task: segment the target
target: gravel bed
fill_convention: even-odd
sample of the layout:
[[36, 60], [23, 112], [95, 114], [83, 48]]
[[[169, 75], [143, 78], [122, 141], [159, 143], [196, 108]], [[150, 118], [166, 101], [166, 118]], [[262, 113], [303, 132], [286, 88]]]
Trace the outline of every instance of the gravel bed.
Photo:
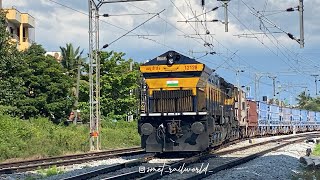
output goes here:
[[41, 171], [31, 171], [27, 172], [10, 174], [0, 175], [0, 179], [8, 180], [25, 179], [29, 178], [38, 179], [56, 180], [82, 173], [86, 173], [86, 172], [95, 170], [101, 168], [111, 166], [111, 165], [118, 164], [126, 162], [146, 156], [146, 154], [140, 154], [141, 155], [127, 156], [119, 158], [112, 158], [104, 160], [95, 161], [91, 161], [86, 163], [70, 165], [66, 166], [57, 167], [57, 170], [63, 172], [63, 174], [60, 174], [52, 176], [45, 178], [41, 173]]
[[24, 172], [24, 173], [6, 174], [0, 175], [0, 179], [3, 180], [17, 180], [34, 179], [42, 179], [43, 177], [43, 176], [37, 173], [28, 172]]
[[[199, 163], [195, 163], [188, 166], [184, 166], [182, 165], [181, 169], [192, 168], [197, 168], [200, 170], [208, 169], [210, 168], [219, 166], [221, 163], [235, 159], [237, 158], [235, 157], [223, 157], [219, 158], [212, 158]], [[176, 172], [172, 171], [172, 173], [169, 172], [169, 174], [165, 176], [162, 177], [161, 180], [165, 180], [180, 179], [185, 179], [191, 176], [192, 175], [196, 175], [194, 174], [198, 172]]]
[[[289, 137], [297, 135], [298, 134], [293, 135], [295, 134], [291, 134], [289, 135], [282, 135], [276, 136], [264, 137], [260, 137], [252, 138], [252, 143], [249, 142], [249, 140], [245, 140], [238, 143], [234, 144], [222, 149], [217, 151], [217, 152], [231, 149], [247, 146], [251, 144], [254, 144], [266, 141], [268, 141], [282, 138]], [[307, 133], [299, 133], [299, 135], [305, 134], [309, 134]]]
[[238, 166], [232, 169], [221, 171], [205, 179], [210, 179], [219, 180], [228, 180], [241, 179], [245, 180], [250, 179], [268, 180], [273, 179], [278, 179], [282, 180], [292, 179], [292, 177], [302, 171], [302, 167], [299, 161], [300, 157], [305, 155], [307, 148], [314, 148], [315, 144], [311, 143], [307, 143], [303, 142], [304, 143], [298, 143], [286, 146], [276, 151], [268, 153], [263, 156], [253, 160], [249, 162]]
[[127, 162], [141, 158], [152, 154], [140, 154], [142, 155], [127, 156], [119, 158], [113, 158], [106, 160], [94, 161], [77, 165], [66, 166], [58, 167], [66, 173], [53, 176], [46, 178], [46, 180], [56, 180], [71, 176], [84, 173], [102, 168], [110, 167], [110, 166]]
[[[216, 174], [211, 176], [206, 179], [214, 179], [223, 180], [228, 179], [232, 180], [237, 179], [264, 179], [268, 180], [273, 179], [290, 179], [291, 175], [299, 171], [300, 167], [299, 158], [305, 154], [307, 148], [314, 148], [315, 144], [301, 143], [290, 145], [282, 148], [276, 151], [269, 153], [262, 157], [249, 162], [245, 164], [235, 168], [228, 170], [222, 171]], [[272, 146], [276, 146], [278, 143], [272, 143], [273, 145], [268, 144], [258, 147], [251, 148], [244, 151], [222, 156], [219, 158], [212, 158], [207, 160], [200, 163], [196, 163], [186, 167], [187, 168], [196, 168], [204, 170], [207, 165], [208, 169], [213, 168], [218, 166], [222, 163], [236, 159], [240, 156], [242, 157], [253, 153], [259, 151], [265, 150]], [[181, 179], [186, 179], [197, 172], [184, 172], [182, 173], [173, 173], [168, 175], [161, 178], [162, 180]]]
[[274, 147], [280, 145], [277, 143], [267, 143], [269, 144], [254, 147], [243, 150], [236, 152], [220, 156], [223, 157], [242, 157], [252, 154], [262, 151], [269, 149], [270, 147]]
[[[279, 164], [283, 161], [283, 164], [290, 164], [287, 166], [283, 166], [280, 168], [287, 167], [288, 170], [291, 167], [290, 175], [294, 171], [298, 172], [299, 162], [298, 160], [300, 156], [303, 156], [307, 147], [313, 147], [313, 144], [299, 143], [299, 145], [296, 144], [288, 146], [277, 151], [278, 155], [272, 155], [272, 153], [252, 161], [247, 164], [254, 162], [260, 159], [265, 159], [265, 164], [272, 163]], [[59, 179], [71, 176], [76, 174], [83, 173], [94, 170], [98, 168], [106, 167], [112, 165], [127, 162], [131, 160], [140, 158], [146, 155], [140, 155], [130, 156], [119, 158], [113, 158], [106, 160], [94, 161], [86, 163], [59, 167], [57, 169], [65, 173], [45, 178], [49, 180]], [[230, 176], [226, 177], [220, 176], [216, 176], [223, 172], [221, 172], [211, 177], [221, 179], [230, 178], [234, 178], [231, 174], [240, 175], [235, 173], [239, 172], [238, 171], [245, 175], [249, 174], [259, 174], [251, 178], [256, 179], [260, 173], [254, 173], [257, 172], [261, 172], [262, 177], [266, 179], [270, 179], [269, 176], [263, 175], [264, 170], [263, 172], [258, 169], [265, 169], [266, 173], [272, 174], [274, 173], [270, 173], [267, 167], [263, 165], [261, 168], [258, 164], [255, 166], [247, 166], [247, 168], [258, 168], [257, 171], [249, 171], [245, 168], [241, 168], [234, 171], [236, 168], [229, 172]], [[8, 180], [25, 179], [40, 179], [44, 177], [38, 171], [31, 171], [29, 172], [0, 175], [0, 179]], [[145, 167], [153, 167], [162, 166], [164, 163], [167, 164], [174, 161], [181, 160], [179, 159], [152, 159]], [[295, 136], [293, 135], [286, 135], [284, 136], [274, 136], [270, 137], [256, 138], [252, 139], [253, 143], [257, 143], [265, 141], [286, 137]], [[236, 148], [246, 146], [250, 144], [248, 139], [233, 145], [227, 146], [229, 147], [222, 149], [224, 150]], [[173, 173], [168, 176], [164, 176], [163, 179], [170, 179], [174, 178], [179, 179], [183, 179], [183, 176], [189, 173], [177, 174], [179, 173]], [[197, 167], [206, 166], [209, 162], [209, 167], [213, 167], [211, 163], [217, 164], [219, 162], [212, 162], [206, 161], [202, 163], [204, 164], [199, 163], [191, 165], [190, 167]], [[280, 158], [273, 163], [272, 159]], [[284, 156], [290, 158], [283, 160], [282, 160]], [[241, 179], [250, 179], [251, 177], [245, 178], [245, 176]], [[289, 146], [294, 148], [290, 150]], [[282, 177], [286, 176], [284, 172]], [[243, 176], [240, 176], [235, 179], [238, 179]], [[300, 134], [306, 134], [305, 132]], [[274, 165], [270, 165], [270, 169], [271, 167]], [[281, 180], [282, 176], [279, 176]], [[265, 158], [267, 156], [270, 158]], [[287, 163], [286, 161], [291, 161]], [[134, 168], [138, 169], [137, 167]]]
[[124, 168], [114, 172], [109, 172], [111, 173], [101, 175], [91, 179], [92, 180], [100, 180], [100, 179], [114, 176], [126, 173], [135, 171], [139, 171], [139, 167], [150, 167], [148, 168], [158, 167], [162, 165], [162, 164], [153, 163], [151, 164], [147, 163], [143, 163], [143, 164], [136, 166], [135, 166], [128, 168]]
[[157, 169], [174, 162], [181, 160], [182, 159], [175, 159], [169, 158], [171, 159], [159, 158], [155, 158], [147, 162], [140, 165], [136, 166], [135, 166], [128, 168], [121, 169], [117, 171], [106, 174], [92, 178], [92, 180], [98, 180], [103, 178], [110, 177], [117, 175], [119, 175], [125, 173], [136, 171], [140, 171], [140, 168], [144, 169], [144, 172], [151, 171], [152, 167], [153, 168]]

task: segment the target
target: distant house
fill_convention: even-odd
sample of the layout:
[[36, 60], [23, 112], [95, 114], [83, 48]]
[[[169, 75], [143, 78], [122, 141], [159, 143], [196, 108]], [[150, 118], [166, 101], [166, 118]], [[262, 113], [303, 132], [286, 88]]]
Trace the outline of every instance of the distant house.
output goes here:
[[52, 56], [60, 63], [62, 59], [62, 55], [61, 52], [57, 51], [53, 51], [51, 52], [46, 52], [45, 55], [48, 56], [48, 55]]
[[13, 8], [3, 9], [6, 13], [7, 26], [7, 30], [10, 34], [12, 39], [12, 42], [17, 44], [17, 48], [21, 51], [28, 49], [35, 40], [35, 18], [30, 15], [27, 13], [22, 13], [16, 9], [17, 8], [11, 7]]

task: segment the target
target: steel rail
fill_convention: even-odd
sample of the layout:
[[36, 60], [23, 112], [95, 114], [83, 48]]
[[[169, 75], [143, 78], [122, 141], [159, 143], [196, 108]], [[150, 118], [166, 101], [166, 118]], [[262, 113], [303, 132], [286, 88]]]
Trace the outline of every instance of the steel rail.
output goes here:
[[113, 150], [94, 152], [85, 153], [70, 155], [62, 156], [58, 156], [40, 159], [21, 161], [14, 162], [10, 163], [0, 163], [0, 174], [10, 174], [16, 172], [21, 172], [29, 170], [33, 170], [39, 168], [45, 168], [56, 165], [57, 166], [76, 164], [90, 161], [95, 160], [99, 160], [107, 158], [115, 157], [120, 156], [124, 156], [140, 154], [144, 153], [145, 151], [139, 147], [133, 147], [135, 148], [130, 148]]
[[65, 178], [62, 180], [79, 180], [92, 178], [100, 175], [116, 171], [125, 168], [140, 165], [154, 158], [154, 155], [150, 155], [139, 159], [123, 163], [110, 166], [102, 168], [88, 172], [81, 174], [76, 175]]
[[214, 174], [220, 171], [233, 168], [234, 167], [248, 162], [259, 157], [263, 156], [263, 155], [289, 145], [292, 144], [306, 140], [309, 137], [304, 137], [306, 138], [302, 138], [294, 140], [287, 142], [285, 140], [285, 143], [279, 145], [250, 155], [243, 157], [238, 158], [230, 161], [228, 161], [216, 167], [214, 167], [210, 169], [205, 173], [197, 174], [190, 177], [186, 178], [186, 180], [193, 180], [205, 178]]
[[[216, 158], [217, 157], [223, 155], [232, 153], [246, 149], [256, 147], [270, 143], [273, 143], [283, 141], [294, 138], [304, 137], [306, 137], [302, 140], [317, 136], [319, 136], [319, 133], [315, 132], [311, 133], [305, 134], [300, 134], [293, 136], [286, 137], [272, 140], [266, 141], [260, 143], [248, 145], [243, 147], [230, 149], [219, 152], [214, 152], [202, 153], [193, 157], [184, 159], [175, 163], [168, 165], [170, 166], [165, 167], [163, 171], [161, 172], [156, 172], [145, 174], [145, 176], [137, 179], [141, 180], [158, 179], [169, 173], [169, 168], [173, 169], [174, 168], [179, 168], [183, 166], [187, 166], [193, 163], [200, 162], [207, 159], [214, 157]], [[288, 142], [291, 143], [295, 143], [293, 142]]]

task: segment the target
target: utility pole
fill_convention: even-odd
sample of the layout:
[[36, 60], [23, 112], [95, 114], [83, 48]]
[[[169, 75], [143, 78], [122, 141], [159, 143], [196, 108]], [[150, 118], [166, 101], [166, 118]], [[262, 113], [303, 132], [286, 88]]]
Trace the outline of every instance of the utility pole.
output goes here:
[[100, 120], [100, 61], [98, 53], [99, 53], [99, 8], [95, 1], [96, 0], [88, 0], [89, 8], [89, 80], [90, 88], [89, 92], [90, 120], [90, 151], [97, 151], [100, 149], [99, 138], [100, 134], [99, 130]]
[[261, 77], [269, 75], [269, 73], [255, 73], [255, 100], [258, 101], [260, 100], [260, 81]]
[[273, 98], [274, 100], [276, 95], [275, 88], [275, 79], [278, 77], [274, 76], [267, 76], [273, 80]]
[[262, 76], [261, 75], [256, 73], [255, 76], [255, 101], [258, 101], [257, 92], [257, 91], [259, 84], [260, 79]]
[[300, 48], [304, 48], [304, 24], [303, 13], [304, 9], [303, 0], [299, 0], [299, 4], [298, 8], [300, 20], [300, 39], [299, 44], [300, 42]]
[[224, 10], [225, 16], [225, 22], [224, 20], [225, 28], [225, 32], [228, 32], [228, 23], [229, 25], [228, 18], [228, 4], [230, 0], [218, 0], [216, 1], [221, 1], [223, 4], [224, 9], [225, 11]]
[[236, 71], [237, 85], [238, 89], [240, 89], [240, 85], [239, 74], [240, 72], [244, 72], [244, 70], [237, 69], [239, 70]]
[[90, 88], [89, 92], [90, 120], [90, 151], [98, 151], [100, 148], [100, 142], [99, 138], [100, 134], [99, 128], [100, 124], [100, 67], [100, 62], [99, 55], [100, 51], [99, 44], [99, 10], [101, 6], [107, 3], [129, 2], [140, 1], [149, 1], [147, 0], [88, 0], [89, 20], [89, 80]]
[[81, 68], [80, 60], [82, 52], [81, 53], [78, 59], [77, 60], [77, 76], [76, 91], [76, 99], [74, 105], [76, 109], [76, 112], [74, 112], [75, 116], [74, 120], [74, 124], [76, 125], [79, 117], [78, 114], [79, 113], [80, 113], [78, 106], [79, 93], [80, 77], [81, 72], [80, 68]]
[[[133, 121], [133, 116], [132, 111], [129, 111], [127, 118], [128, 123], [129, 122]], [[130, 62], [130, 72], [134, 71], [133, 70], [133, 62]], [[133, 91], [134, 90], [130, 89], [130, 99], [132, 97]]]
[[317, 80], [318, 82], [317, 77], [320, 75], [310, 75], [313, 76], [315, 79], [314, 83], [315, 81], [315, 91], [316, 91], [315, 95], [317, 96], [318, 95], [317, 88]]

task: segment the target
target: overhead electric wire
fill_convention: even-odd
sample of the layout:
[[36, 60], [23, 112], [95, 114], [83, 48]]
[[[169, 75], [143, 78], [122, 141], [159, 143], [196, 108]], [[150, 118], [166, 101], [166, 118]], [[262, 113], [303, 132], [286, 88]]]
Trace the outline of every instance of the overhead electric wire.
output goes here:
[[[253, 36], [255, 36], [258, 41], [271, 52], [275, 55], [277, 56], [286, 63], [288, 63], [288, 62], [281, 57], [268, 46], [255, 35], [253, 33], [241, 20], [230, 11], [230, 9], [228, 9], [228, 12], [238, 21], [239, 21], [240, 24], [246, 28], [249, 32], [253, 34]], [[289, 64], [290, 67], [297, 70], [298, 71], [300, 70], [295, 67], [291, 67], [293, 66]], [[288, 60], [290, 63], [290, 61], [291, 60], [286, 57]], [[242, 1], [245, 5], [245, 2], [244, 2], [241, 0], [241, 3]], [[303, 74], [302, 72], [299, 73]], [[250, 9], [248, 6], [247, 7]]]
[[114, 40], [108, 44], [104, 45], [103, 48], [105, 48], [109, 46], [119, 40], [124, 37], [131, 32], [140, 27], [144, 24], [160, 14], [161, 13], [165, 11], [165, 9], [163, 9], [163, 10], [151, 17], [142, 23], [126, 33]]
[[[172, 0], [170, 0], [170, 1], [178, 11], [183, 17], [186, 21], [187, 19], [183, 13], [181, 11]], [[204, 43], [205, 46], [208, 42], [204, 39], [203, 38], [203, 37], [199, 35], [199, 36], [202, 40]], [[188, 23], [193, 30], [197, 33], [197, 30], [192, 26], [190, 22], [188, 22]], [[212, 50], [212, 47], [208, 46], [211, 50]]]
[[[89, 16], [89, 14], [84, 12], [71, 7], [55, 1], [53, 0], [46, 0], [52, 2], [59, 5], [71, 10], [87, 16]], [[129, 31], [121, 27], [108, 22], [100, 19], [98, 20], [100, 21], [116, 28], [120, 29], [124, 31]], [[133, 34], [135, 34], [134, 32]], [[136, 35], [138, 35], [137, 33]]]
[[[237, 72], [237, 71], [231, 64], [230, 65], [228, 61], [232, 60], [233, 58], [234, 57], [225, 58], [227, 57], [219, 56], [224, 60], [221, 64], [217, 66], [216, 70], [222, 67], [222, 65], [226, 64], [230, 67], [231, 67], [233, 72]], [[236, 55], [240, 60], [241, 58], [240, 56], [235, 53], [237, 52], [233, 52], [228, 48], [221, 43], [215, 38], [214, 38], [211, 33], [210, 35], [212, 38], [213, 39], [219, 43], [217, 44], [219, 44], [229, 51], [233, 53], [232, 57], [234, 55]], [[191, 3], [190, 5], [185, 1], [189, 7], [191, 11], [194, 15], [195, 16], [191, 7]], [[243, 62], [245, 62], [250, 66], [254, 68], [252, 69], [257, 69], [251, 65], [244, 60], [242, 58]], [[247, 78], [251, 80], [252, 80], [252, 77], [248, 76], [244, 76]], [[271, 86], [273, 85], [261, 82], [263, 84], [269, 85]], [[204, 28], [206, 29], [206, 27], [201, 23]], [[208, 62], [211, 63], [212, 65], [212, 62]], [[230, 68], [229, 70], [231, 70]]]
[[[84, 12], [68, 6], [61, 3], [57, 2], [53, 0], [47, 0], [49, 1], [64, 7], [68, 9], [79, 13], [84, 15], [88, 16], [90, 15]], [[113, 24], [103, 20], [99, 19], [99, 21], [100, 21], [107, 24], [119, 29], [120, 29], [127, 32], [128, 30], [119, 26]], [[149, 38], [143, 38], [141, 39], [145, 39], [153, 42], [159, 45], [161, 45], [165, 47], [164, 44], [161, 43], [156, 40]], [[174, 50], [182, 54], [188, 54], [180, 50], [175, 49], [177, 48], [171, 48]], [[139, 34], [132, 32], [130, 33], [138, 36], [139, 36]]]
[[[187, 36], [189, 35], [183, 31], [182, 30], [178, 28], [174, 25], [165, 19], [163, 18], [159, 15], [159, 18], [164, 21], [164, 22], [172, 27], [178, 31], [182, 33]], [[140, 11], [149, 12], [147, 11], [146, 10], [139, 7], [133, 4], [129, 3], [128, 4], [136, 8], [142, 10]], [[200, 42], [195, 40], [196, 42], [202, 45], [204, 45]]]
[[[290, 51], [291, 54], [293, 54], [295, 53], [283, 45], [272, 35], [281, 46], [289, 51]], [[311, 60], [308, 60], [313, 63], [314, 63], [315, 66], [319, 68], [318, 64], [317, 66], [316, 63]], [[272, 21], [265, 17], [263, 17], [271, 23], [274, 24]], [[270, 32], [270, 30], [266, 27], [264, 28]], [[286, 31], [282, 30], [280, 31], [284, 32]], [[259, 14], [259, 11], [256, 12]], [[255, 10], [254, 7], [253, 10]], [[278, 26], [277, 26], [277, 27], [281, 28]], [[247, 7], [249, 8], [248, 5]]]
[[[262, 17], [268, 21], [265, 21], [271, 24], [275, 26], [273, 27], [275, 27], [281, 31], [287, 34], [288, 36], [288, 33], [275, 24], [267, 18], [266, 17]], [[242, 0], [241, 0], [248, 9], [253, 13], [253, 10], [256, 11], [253, 7], [252, 9]], [[292, 51], [288, 49], [284, 46], [272, 35], [280, 45], [288, 50], [293, 54], [293, 52]], [[293, 65], [291, 66], [294, 66], [296, 70], [303, 74], [303, 71], [300, 70]], [[283, 53], [280, 48], [275, 45], [280, 51], [283, 55]], [[284, 55], [288, 60], [290, 63], [290, 59]], [[259, 16], [255, 14], [254, 14], [257, 18]], [[269, 38], [267, 34], [266, 36]], [[260, 17], [259, 19], [261, 19]], [[290, 57], [290, 54], [289, 55]]]
[[[248, 63], [238, 55], [232, 51], [224, 45], [217, 40], [212, 34], [209, 34], [211, 37], [213, 39], [219, 44], [223, 47], [228, 51], [232, 53], [234, 54], [232, 55], [235, 55], [240, 59], [247, 64], [252, 67], [252, 68], [257, 70], [257, 69]], [[187, 0], [185, 0], [185, 4], [186, 3], [193, 14], [195, 13], [193, 11], [190, 3], [189, 5], [186, 1]], [[201, 23], [201, 25], [202, 25], [204, 29], [206, 29], [205, 25]], [[230, 60], [233, 58], [229, 59], [228, 58], [224, 61], [229, 60]], [[197, 16], [196, 19], [198, 19]], [[222, 64], [224, 64], [223, 62]]]
[[[51, 0], [47, 0], [51, 2], [52, 2], [69, 9], [85, 15], [88, 16], [88, 14], [81, 11], [65, 5], [58, 2]], [[154, 43], [173, 49], [175, 48], [170, 47], [155, 40], [150, 38], [147, 38], [143, 37], [143, 39], [149, 40], [154, 42]], [[100, 19], [99, 19], [100, 21], [110, 25], [111, 26], [115, 27], [124, 31], [129, 31], [121, 27]], [[168, 24], [173, 27], [174, 27], [181, 32], [182, 32], [187, 35], [187, 34], [182, 31], [178, 28], [173, 25], [167, 21], [167, 25]], [[170, 0], [174, 5], [180, 13], [183, 17], [184, 16], [183, 14], [175, 4]], [[202, 41], [207, 42], [207, 41], [202, 38], [203, 37], [199, 35], [199, 36]], [[194, 27], [190, 24], [191, 27], [197, 32]], [[130, 33], [134, 34], [139, 35], [137, 34], [133, 32]], [[206, 62], [212, 63], [214, 63], [210, 61], [208, 61]], [[210, 50], [211, 49], [213, 48], [209, 46]], [[233, 52], [228, 49], [227, 50], [231, 52]], [[220, 44], [223, 46], [224, 45], [218, 42]], [[237, 54], [235, 55], [240, 58]], [[200, 42], [198, 41], [197, 41], [198, 43]], [[205, 61], [207, 60], [202, 60]]]
[[140, 13], [136, 14], [138, 13], [134, 14], [136, 13], [130, 13], [132, 14], [129, 13], [127, 14], [104, 14], [101, 16], [105, 17], [120, 16], [132, 16], [147, 15], [153, 15], [158, 13]]

